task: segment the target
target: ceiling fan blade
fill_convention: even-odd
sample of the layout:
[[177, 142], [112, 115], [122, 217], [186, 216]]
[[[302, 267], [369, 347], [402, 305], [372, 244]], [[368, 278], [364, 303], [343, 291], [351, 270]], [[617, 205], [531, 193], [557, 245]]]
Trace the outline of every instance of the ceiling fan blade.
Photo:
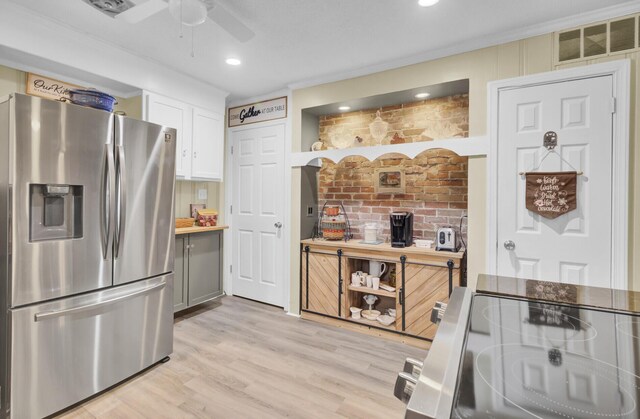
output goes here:
[[255, 36], [255, 33], [248, 27], [220, 5], [216, 3], [208, 12], [208, 17], [240, 42], [247, 42]]
[[148, 0], [138, 4], [133, 7], [115, 16], [115, 19], [123, 21], [132, 24], [134, 24], [146, 19], [168, 7], [168, 3], [162, 0]]

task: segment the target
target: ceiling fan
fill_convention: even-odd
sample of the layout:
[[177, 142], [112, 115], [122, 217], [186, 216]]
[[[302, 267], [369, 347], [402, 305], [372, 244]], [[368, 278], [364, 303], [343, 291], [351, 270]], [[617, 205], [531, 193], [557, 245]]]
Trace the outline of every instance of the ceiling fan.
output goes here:
[[83, 0], [83, 1], [111, 17], [133, 24], [143, 20], [166, 9], [180, 22], [189, 26], [195, 26], [202, 23], [208, 18], [214, 22], [240, 42], [246, 42], [255, 36], [254, 32], [222, 6], [213, 0], [93, 0]]

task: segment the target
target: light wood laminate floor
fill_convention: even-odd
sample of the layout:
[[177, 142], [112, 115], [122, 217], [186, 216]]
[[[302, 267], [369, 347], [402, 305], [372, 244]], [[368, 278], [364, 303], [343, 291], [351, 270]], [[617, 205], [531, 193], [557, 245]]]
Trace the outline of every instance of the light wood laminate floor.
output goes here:
[[161, 364], [64, 414], [64, 418], [384, 418], [403, 418], [404, 405], [393, 397], [393, 385], [406, 357], [425, 358], [426, 351], [390, 341], [300, 319], [285, 314], [281, 309], [234, 297], [226, 297], [175, 320], [174, 351], [169, 362]]

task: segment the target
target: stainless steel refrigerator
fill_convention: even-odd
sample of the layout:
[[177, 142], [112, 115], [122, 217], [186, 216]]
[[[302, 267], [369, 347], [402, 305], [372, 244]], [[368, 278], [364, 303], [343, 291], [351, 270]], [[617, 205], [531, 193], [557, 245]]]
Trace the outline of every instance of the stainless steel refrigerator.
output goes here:
[[131, 119], [99, 110], [17, 94], [0, 99], [0, 293], [0, 342], [1, 414], [15, 418], [39, 418], [56, 412], [110, 387], [163, 359], [172, 352], [173, 324], [174, 209], [176, 133], [174, 129]]

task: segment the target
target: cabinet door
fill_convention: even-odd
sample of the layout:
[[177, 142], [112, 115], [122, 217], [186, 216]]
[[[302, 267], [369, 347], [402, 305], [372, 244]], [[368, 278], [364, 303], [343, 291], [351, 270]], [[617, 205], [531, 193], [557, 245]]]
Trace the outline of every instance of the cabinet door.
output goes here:
[[197, 108], [193, 108], [193, 130], [192, 153], [193, 158], [192, 163], [192, 178], [207, 180], [214, 180], [221, 181], [223, 177], [224, 151], [224, 135], [223, 116], [216, 113]]
[[192, 136], [191, 109], [188, 105], [178, 101], [155, 94], [149, 93], [146, 96], [146, 111], [145, 119], [150, 122], [174, 128], [177, 130], [176, 153], [176, 177], [189, 179], [191, 175], [191, 142]]
[[[303, 261], [302, 281], [302, 308], [309, 311], [339, 317], [345, 315], [345, 307], [341, 300], [342, 296], [339, 287], [339, 260], [338, 256], [310, 252], [308, 255], [308, 265]], [[303, 258], [306, 258], [307, 254], [303, 251]]]
[[222, 294], [221, 273], [221, 246], [222, 234], [218, 232], [192, 234], [189, 237], [189, 266], [188, 305], [192, 306], [206, 301], [216, 297]]
[[188, 270], [187, 258], [185, 258], [186, 246], [188, 243], [188, 236], [176, 236], [175, 243], [175, 254], [174, 277], [174, 312], [187, 308]]
[[[437, 301], [448, 302], [448, 278], [449, 272], [447, 267], [443, 267], [413, 264], [407, 263], [405, 267], [404, 306], [399, 305], [397, 311], [399, 316], [404, 315], [405, 332], [412, 335], [433, 339], [438, 326], [430, 322], [431, 311]], [[398, 318], [396, 325], [397, 330], [402, 330], [402, 317]], [[401, 285], [401, 276], [396, 282]]]

